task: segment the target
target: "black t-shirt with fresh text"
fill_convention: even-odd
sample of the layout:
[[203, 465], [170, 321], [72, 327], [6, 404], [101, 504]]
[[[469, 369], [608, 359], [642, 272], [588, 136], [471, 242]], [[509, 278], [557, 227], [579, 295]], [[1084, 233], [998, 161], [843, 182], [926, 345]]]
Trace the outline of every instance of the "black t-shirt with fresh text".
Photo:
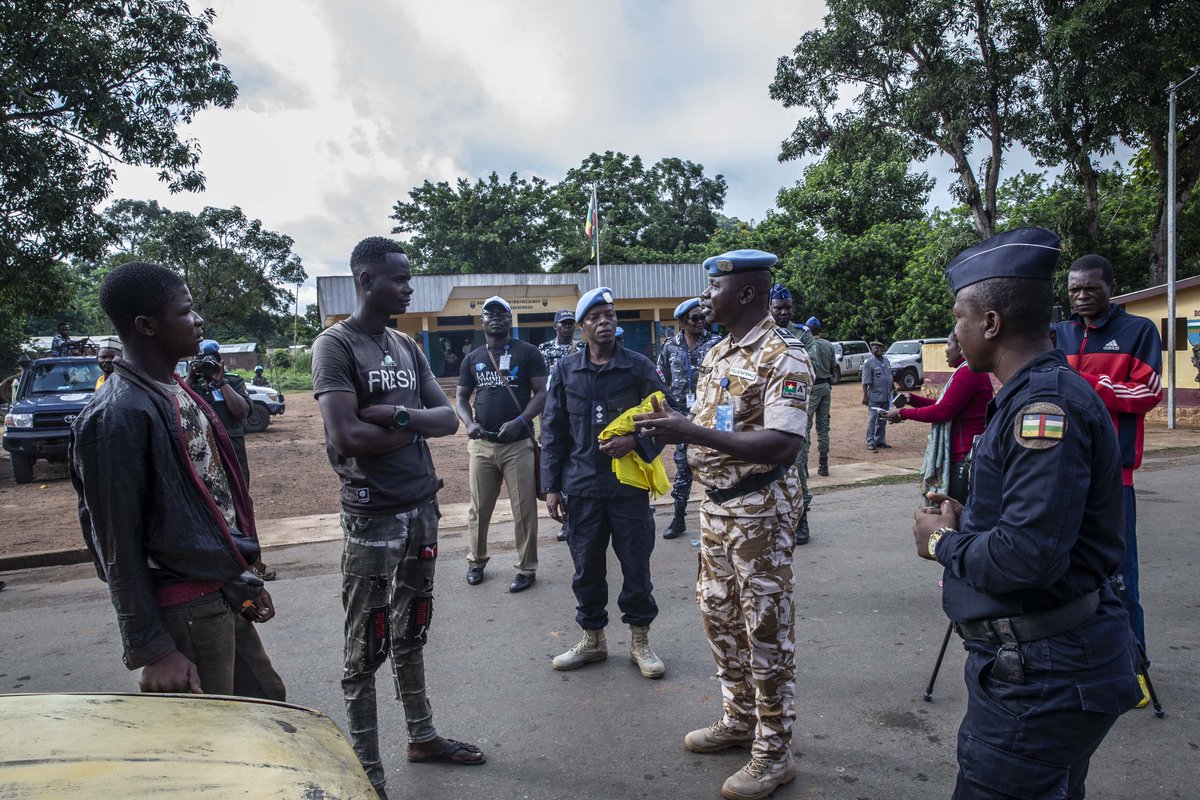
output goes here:
[[[421, 385], [434, 379], [426, 358], [412, 338], [389, 328], [380, 336], [371, 336], [355, 327], [349, 320], [334, 324], [315, 339], [312, 350], [313, 394], [318, 398], [327, 392], [342, 391], [355, 394], [359, 408], [374, 405], [402, 405], [408, 408], [422, 408]], [[410, 509], [436, 493], [438, 481], [427, 444], [421, 436], [413, 433], [411, 442], [395, 450], [376, 456], [348, 457], [338, 452], [326, 428], [325, 434], [327, 455], [334, 470], [342, 481], [341, 504], [345, 512], [365, 516], [380, 516]]]
[[[538, 348], [522, 340], [510, 339], [504, 346], [491, 351], [491, 358], [486, 344], [471, 351], [461, 364], [458, 386], [474, 389], [474, 417], [490, 435], [498, 433], [500, 426], [520, 415], [532, 396], [532, 379], [548, 376], [545, 360]], [[533, 421], [526, 419], [526, 425], [520, 439], [528, 438]], [[503, 366], [503, 356], [509, 354], [509, 370], [497, 371], [496, 367]], [[512, 395], [505, 387], [506, 383], [512, 390]]]

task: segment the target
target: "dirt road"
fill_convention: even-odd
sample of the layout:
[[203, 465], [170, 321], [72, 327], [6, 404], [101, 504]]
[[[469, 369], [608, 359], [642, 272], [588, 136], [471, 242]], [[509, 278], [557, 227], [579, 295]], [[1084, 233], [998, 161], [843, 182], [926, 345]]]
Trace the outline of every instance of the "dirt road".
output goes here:
[[[325, 455], [322, 423], [316, 402], [309, 394], [297, 393], [287, 396], [287, 413], [274, 419], [266, 431], [246, 436], [256, 517], [263, 520], [337, 512], [338, 483]], [[34, 483], [18, 486], [13, 483], [6, 453], [0, 463], [0, 551], [10, 554], [78, 547], [81, 541], [76, 509], [76, 498], [64, 464], [36, 463]], [[861, 387], [848, 381], [834, 388], [831, 430], [831, 463], [842, 464], [872, 460], [888, 461], [921, 455], [929, 427], [912, 422], [889, 427], [888, 440], [895, 448], [871, 453], [865, 449], [866, 408], [861, 405]], [[453, 436], [429, 441], [436, 467], [446, 486], [440, 495], [443, 502], [469, 501], [467, 473], [467, 438], [461, 430]], [[669, 473], [673, 473], [670, 450], [664, 454]], [[810, 461], [815, 471], [815, 452]]]

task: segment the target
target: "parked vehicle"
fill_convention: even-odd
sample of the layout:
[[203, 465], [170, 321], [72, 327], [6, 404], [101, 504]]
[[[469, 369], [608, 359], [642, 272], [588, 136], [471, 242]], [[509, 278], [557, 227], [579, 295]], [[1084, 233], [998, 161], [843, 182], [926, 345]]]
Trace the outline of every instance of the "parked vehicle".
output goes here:
[[284, 703], [213, 695], [107, 694], [0, 694], [0, 782], [4, 797], [12, 800], [119, 798], [125, 800], [253, 797], [374, 800], [378, 797], [347, 740], [332, 720], [322, 712]]
[[910, 391], [921, 385], [925, 378], [922, 354], [922, 346], [926, 344], [946, 344], [947, 338], [931, 338], [918, 340], [904, 340], [893, 342], [886, 350], [884, 356], [891, 364], [896, 383], [906, 391]]
[[22, 375], [17, 387], [13, 404], [4, 418], [5, 427], [2, 443], [3, 449], [9, 452], [14, 483], [29, 484], [34, 478], [33, 468], [37, 460], [65, 461], [68, 450], [71, 424], [93, 396], [96, 382], [101, 374], [100, 366], [94, 357], [48, 357], [36, 359]]
[[859, 376], [863, 362], [870, 356], [869, 345], [864, 341], [858, 340], [832, 342], [835, 355], [835, 363], [832, 369], [832, 378], [834, 383], [839, 383], [844, 376]]

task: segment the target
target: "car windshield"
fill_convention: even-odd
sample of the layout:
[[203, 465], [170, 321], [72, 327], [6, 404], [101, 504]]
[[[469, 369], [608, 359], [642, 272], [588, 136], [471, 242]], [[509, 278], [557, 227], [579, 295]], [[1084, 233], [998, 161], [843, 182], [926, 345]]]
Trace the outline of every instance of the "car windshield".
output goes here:
[[921, 349], [920, 343], [915, 341], [902, 341], [900, 342], [895, 342], [886, 350], [885, 355], [915, 355], [920, 353]]
[[76, 362], [41, 364], [35, 364], [32, 368], [32, 380], [27, 395], [32, 396], [68, 393], [93, 392], [101, 371], [98, 362]]

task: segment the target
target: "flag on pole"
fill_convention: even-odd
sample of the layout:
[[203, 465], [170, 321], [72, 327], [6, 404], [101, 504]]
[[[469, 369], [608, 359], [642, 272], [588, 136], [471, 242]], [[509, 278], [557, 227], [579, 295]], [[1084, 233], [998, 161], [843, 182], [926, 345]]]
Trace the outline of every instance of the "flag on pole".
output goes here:
[[593, 184], [591, 198], [585, 224], [585, 234], [589, 240], [591, 245], [591, 253], [594, 258], [598, 253], [598, 201], [595, 187]]

